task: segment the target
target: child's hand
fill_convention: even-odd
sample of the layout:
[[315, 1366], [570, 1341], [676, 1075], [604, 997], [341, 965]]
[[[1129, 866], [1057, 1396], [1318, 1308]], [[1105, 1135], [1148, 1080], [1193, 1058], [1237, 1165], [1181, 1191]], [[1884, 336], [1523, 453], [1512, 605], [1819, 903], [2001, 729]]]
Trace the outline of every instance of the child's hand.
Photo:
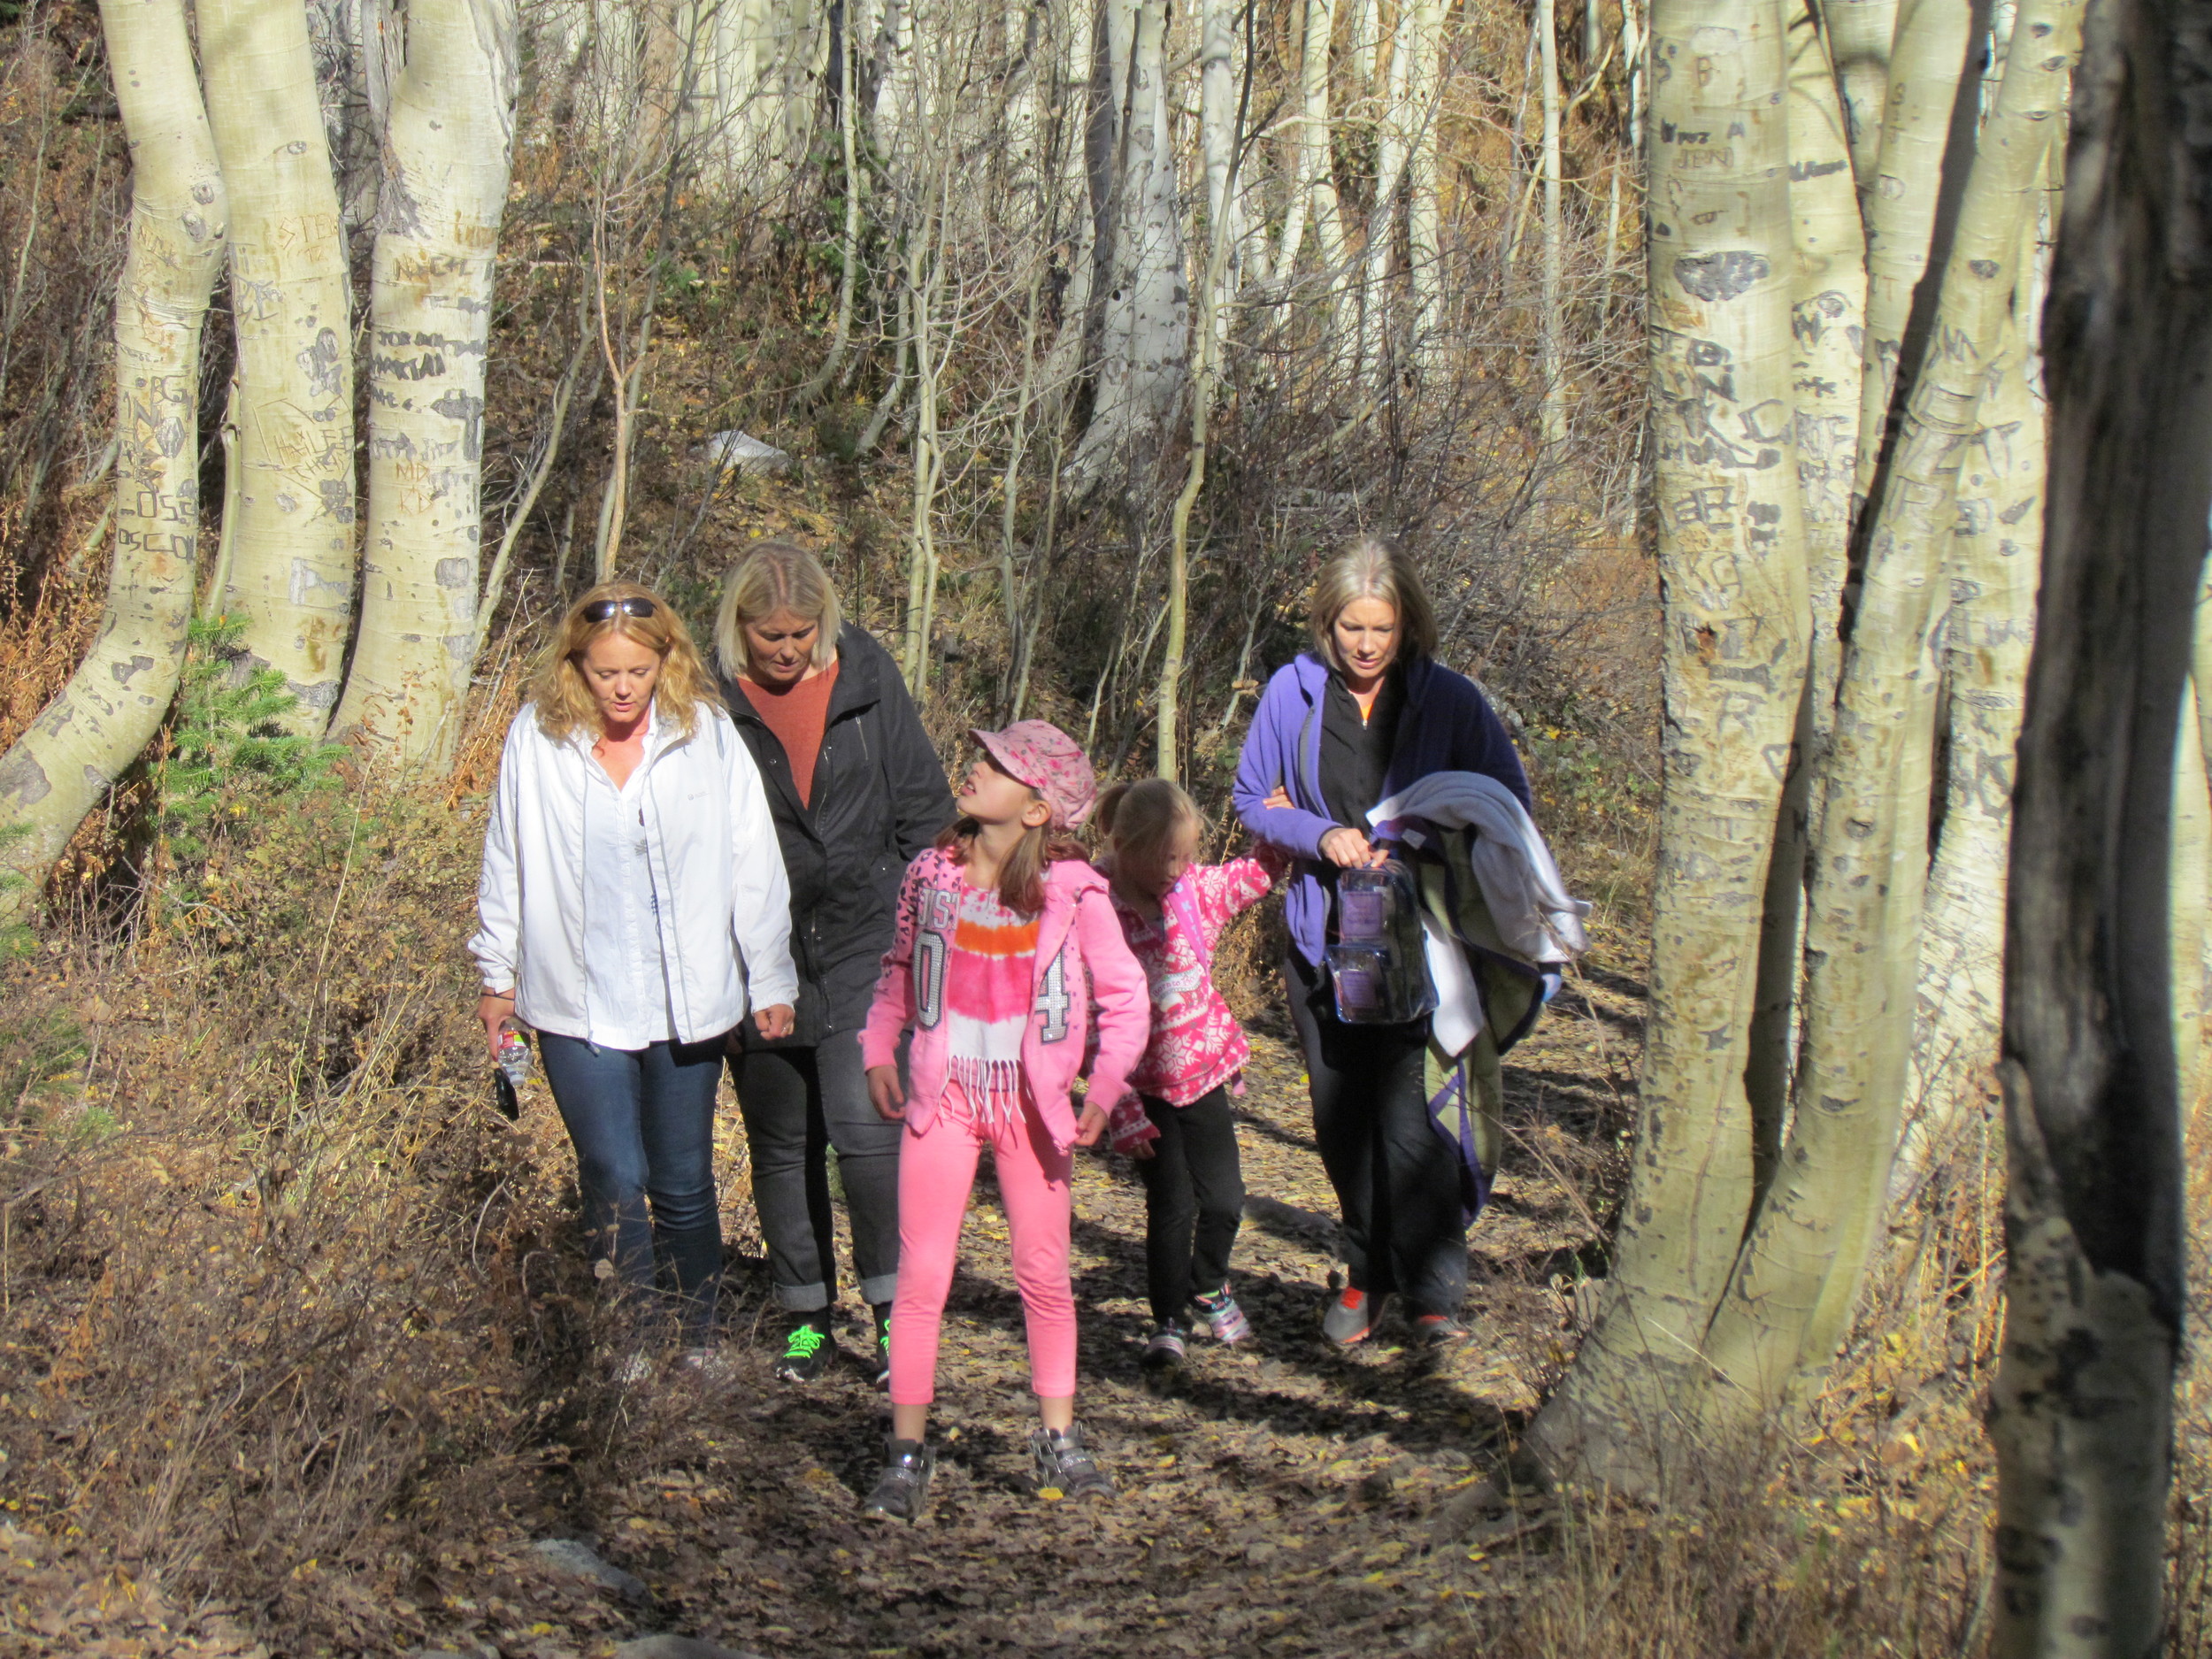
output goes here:
[[866, 1079], [871, 1102], [880, 1117], [890, 1123], [903, 1121], [906, 1095], [895, 1064], [886, 1064], [867, 1069]]
[[1295, 805], [1284, 785], [1279, 784], [1263, 801], [1263, 807], [1267, 810], [1290, 810]]
[[1097, 1105], [1087, 1102], [1079, 1118], [1075, 1144], [1086, 1148], [1095, 1146], [1105, 1131], [1108, 1122], [1108, 1113]]
[[1128, 1156], [1136, 1160], [1150, 1160], [1156, 1156], [1154, 1140], [1146, 1140], [1137, 1142], [1129, 1148]]

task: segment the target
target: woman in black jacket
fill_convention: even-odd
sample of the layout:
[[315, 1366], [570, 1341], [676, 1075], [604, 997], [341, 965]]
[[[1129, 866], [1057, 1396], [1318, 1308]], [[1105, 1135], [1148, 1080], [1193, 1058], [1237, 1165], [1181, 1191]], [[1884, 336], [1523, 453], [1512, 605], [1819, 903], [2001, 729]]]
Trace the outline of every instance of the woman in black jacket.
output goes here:
[[897, 1193], [901, 1125], [882, 1120], [870, 1103], [858, 1043], [884, 951], [892, 941], [896, 896], [904, 868], [955, 816], [948, 780], [891, 657], [863, 630], [841, 622], [834, 588], [816, 556], [791, 543], [768, 540], [752, 546], [727, 578], [715, 629], [726, 703], [764, 780], [791, 887], [791, 952], [801, 981], [792, 1034], [766, 1040], [749, 1020], [732, 1037], [733, 1076], [750, 1148], [755, 1197], [779, 1303], [794, 1316], [777, 1375], [796, 1382], [818, 1377], [831, 1355], [836, 1275], [826, 1148], [834, 1147], [852, 1230], [855, 1278], [874, 1314], [871, 1364], [880, 1386], [887, 1377], [887, 1312], [895, 1287], [899, 1245]]

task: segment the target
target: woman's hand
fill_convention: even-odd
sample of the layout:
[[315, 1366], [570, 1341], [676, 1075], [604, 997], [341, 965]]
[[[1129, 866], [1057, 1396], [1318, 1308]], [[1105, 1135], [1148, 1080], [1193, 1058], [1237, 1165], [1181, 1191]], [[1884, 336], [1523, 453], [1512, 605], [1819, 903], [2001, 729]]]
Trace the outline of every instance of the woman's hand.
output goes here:
[[867, 1068], [866, 1078], [871, 1102], [879, 1117], [888, 1122], [901, 1122], [904, 1119], [906, 1094], [895, 1064]]
[[495, 1065], [499, 1063], [503, 1040], [502, 1024], [514, 1015], [515, 1002], [513, 992], [485, 993], [480, 999], [478, 1016], [486, 1031], [488, 1048]]
[[[1079, 1118], [1074, 1145], [1088, 1148], [1096, 1145], [1108, 1126], [1109, 1118], [1105, 1110], [1093, 1103], [1087, 1102]], [[1148, 1147], [1141, 1156], [1150, 1156]]]
[[1321, 853], [1338, 867], [1346, 869], [1377, 866], [1386, 861], [1387, 852], [1370, 842], [1366, 835], [1357, 829], [1339, 826], [1324, 833], [1319, 843]]
[[756, 1010], [756, 1023], [763, 1040], [774, 1040], [788, 1037], [795, 1028], [795, 1010], [792, 1004], [773, 1004]]

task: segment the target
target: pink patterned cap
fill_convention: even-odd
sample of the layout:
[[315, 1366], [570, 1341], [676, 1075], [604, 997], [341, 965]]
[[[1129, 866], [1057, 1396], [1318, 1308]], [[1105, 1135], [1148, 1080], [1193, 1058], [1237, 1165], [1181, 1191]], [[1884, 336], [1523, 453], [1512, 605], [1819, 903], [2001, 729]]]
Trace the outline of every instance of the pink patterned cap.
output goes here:
[[1071, 830], [1079, 828], [1094, 807], [1097, 793], [1095, 776], [1087, 757], [1073, 740], [1051, 723], [1041, 720], [1022, 720], [999, 731], [972, 730], [972, 735], [1008, 774], [1038, 790], [1052, 810], [1053, 825]]

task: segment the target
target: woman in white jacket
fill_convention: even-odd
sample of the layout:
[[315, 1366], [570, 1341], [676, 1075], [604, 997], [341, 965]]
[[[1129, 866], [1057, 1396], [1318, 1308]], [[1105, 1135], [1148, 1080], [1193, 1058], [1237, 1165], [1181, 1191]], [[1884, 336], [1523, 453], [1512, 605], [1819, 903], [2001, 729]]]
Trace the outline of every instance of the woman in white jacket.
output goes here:
[[478, 1012], [495, 1055], [510, 1016], [537, 1032], [544, 1071], [577, 1153], [588, 1237], [630, 1287], [652, 1289], [657, 1250], [672, 1270], [684, 1347], [694, 1363], [710, 1354], [722, 1251], [712, 1163], [712, 1121], [724, 1037], [752, 1010], [764, 1035], [788, 1033], [795, 993], [786, 874], [761, 781], [749, 750], [719, 706], [684, 623], [659, 596], [634, 584], [601, 583], [575, 603], [541, 659], [505, 741], [479, 881], [480, 929], [470, 943], [485, 987]]

